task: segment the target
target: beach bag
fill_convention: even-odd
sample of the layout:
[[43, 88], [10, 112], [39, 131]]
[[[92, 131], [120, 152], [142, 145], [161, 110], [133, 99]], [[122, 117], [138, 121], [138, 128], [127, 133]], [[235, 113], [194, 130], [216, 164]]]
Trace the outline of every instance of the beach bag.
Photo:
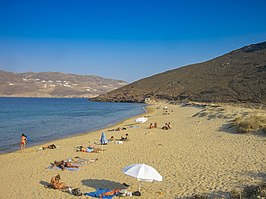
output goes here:
[[76, 188], [72, 190], [72, 194], [76, 196], [81, 196], [82, 194], [80, 189], [78, 188]]
[[136, 191], [131, 194], [134, 196], [141, 196], [141, 193], [138, 191]]

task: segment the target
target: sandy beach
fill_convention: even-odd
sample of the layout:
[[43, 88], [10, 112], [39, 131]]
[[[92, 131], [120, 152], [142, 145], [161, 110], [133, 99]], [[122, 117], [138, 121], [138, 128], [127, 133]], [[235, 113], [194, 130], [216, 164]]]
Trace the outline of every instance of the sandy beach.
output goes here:
[[[266, 137], [261, 134], [237, 134], [224, 126], [230, 119], [201, 117], [192, 116], [202, 111], [203, 107], [172, 105], [158, 102], [147, 107], [148, 112], [142, 115], [149, 119], [145, 124], [135, 124], [136, 117], [126, 120], [112, 127], [89, 133], [48, 143], [58, 145], [60, 149], [39, 150], [40, 146], [28, 148], [22, 153], [19, 151], [7, 154], [0, 155], [0, 163], [2, 168], [0, 172], [1, 184], [0, 190], [2, 198], [21, 198], [25, 199], [36, 198], [77, 198], [69, 193], [43, 187], [52, 177], [59, 173], [63, 182], [74, 188], [79, 187], [83, 193], [95, 191], [96, 188], [104, 188], [115, 189], [123, 187], [122, 182], [131, 185], [127, 190], [132, 192], [138, 190], [138, 183], [135, 178], [125, 175], [121, 170], [126, 166], [138, 163], [144, 163], [153, 167], [163, 176], [163, 182], [142, 182], [141, 198], [185, 198], [195, 194], [210, 194], [214, 197], [225, 198], [228, 192], [234, 189], [238, 189], [244, 186], [260, 183], [266, 175], [266, 147], [265, 143]], [[46, 168], [55, 160], [63, 160], [77, 156], [87, 159], [99, 159], [95, 162], [86, 164], [78, 171], [64, 171]], [[103, 147], [104, 151], [97, 153], [88, 153], [76, 152], [76, 146], [88, 146], [92, 144], [97, 147], [102, 148], [102, 146], [93, 144], [99, 142], [102, 130], [106, 133], [107, 138], [113, 137], [118, 138], [128, 133], [130, 141], [120, 144], [110, 143]], [[166, 130], [161, 129], [165, 122], [171, 122], [172, 129]], [[158, 123], [158, 128], [149, 129], [149, 123]], [[107, 131], [119, 127], [125, 127], [127, 130], [115, 131]], [[229, 108], [225, 110], [242, 111], [241, 108]], [[166, 105], [168, 107], [166, 115], [163, 109]], [[84, 195], [78, 198], [89, 198]]]

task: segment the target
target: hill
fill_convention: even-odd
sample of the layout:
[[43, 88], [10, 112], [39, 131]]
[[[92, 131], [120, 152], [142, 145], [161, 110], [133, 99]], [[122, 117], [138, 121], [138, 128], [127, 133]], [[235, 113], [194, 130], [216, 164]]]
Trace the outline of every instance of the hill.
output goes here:
[[143, 102], [146, 98], [150, 98], [172, 100], [187, 100], [203, 102], [244, 102], [261, 103], [266, 104], [266, 42], [250, 45], [249, 45], [208, 61], [186, 66], [158, 74], [132, 83], [103, 95], [96, 97], [95, 100], [100, 101], [110, 101], [133, 102]]
[[123, 81], [103, 78], [91, 75], [83, 75], [67, 74], [56, 72], [46, 72], [34, 73], [30, 72], [26, 73], [13, 73], [0, 70], [0, 96], [6, 96], [29, 97], [88, 97], [88, 98], [97, 96], [101, 94], [106, 93], [110, 91], [120, 87], [126, 85], [127, 83]]

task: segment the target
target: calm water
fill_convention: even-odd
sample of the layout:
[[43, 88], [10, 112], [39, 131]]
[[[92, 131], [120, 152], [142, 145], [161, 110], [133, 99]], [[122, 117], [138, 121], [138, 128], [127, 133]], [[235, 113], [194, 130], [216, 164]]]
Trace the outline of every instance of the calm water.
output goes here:
[[20, 149], [19, 146], [21, 133], [25, 133], [30, 139], [27, 146], [31, 146], [35, 145], [56, 139], [70, 136], [99, 129], [116, 123], [124, 119], [140, 114], [144, 112], [144, 104], [117, 103], [99, 102], [91, 102], [86, 99], [38, 98], [0, 98], [0, 153], [4, 153]]

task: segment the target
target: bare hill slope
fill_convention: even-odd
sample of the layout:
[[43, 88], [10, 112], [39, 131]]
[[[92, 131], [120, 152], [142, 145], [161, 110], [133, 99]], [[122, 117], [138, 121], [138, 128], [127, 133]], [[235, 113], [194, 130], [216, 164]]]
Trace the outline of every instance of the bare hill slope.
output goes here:
[[116, 90], [112, 91], [107, 94], [98, 96], [95, 100], [102, 101], [143, 102], [145, 98], [152, 98], [172, 100], [188, 100], [206, 102], [249, 102], [266, 104], [266, 42], [257, 44], [249, 45], [216, 58], [205, 62], [186, 66], [165, 72], [134, 82]]
[[56, 72], [46, 72], [34, 73], [30, 72], [26, 73], [13, 73], [0, 70], [0, 96], [8, 96], [31, 97], [94, 97], [100, 94], [106, 93], [110, 91], [120, 87], [126, 85], [127, 83], [123, 81], [103, 78], [91, 75], [83, 75], [67, 74]]

